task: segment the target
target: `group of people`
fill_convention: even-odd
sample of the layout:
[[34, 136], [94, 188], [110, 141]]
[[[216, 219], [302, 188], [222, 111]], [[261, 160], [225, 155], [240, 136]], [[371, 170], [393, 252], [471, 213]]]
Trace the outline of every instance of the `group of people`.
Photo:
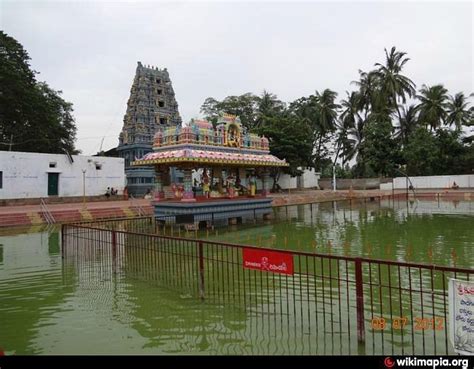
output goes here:
[[109, 196], [116, 196], [118, 194], [118, 190], [113, 188], [107, 187], [107, 189], [105, 195], [107, 199], [111, 197]]

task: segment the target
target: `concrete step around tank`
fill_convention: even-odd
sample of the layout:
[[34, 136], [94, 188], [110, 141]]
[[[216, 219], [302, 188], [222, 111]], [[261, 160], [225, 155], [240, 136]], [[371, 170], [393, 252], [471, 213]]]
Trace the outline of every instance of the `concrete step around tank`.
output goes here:
[[36, 225], [45, 223], [45, 222], [42, 216], [37, 212], [31, 212], [27, 213], [27, 215], [30, 220], [32, 225]]
[[55, 211], [51, 213], [56, 223], [65, 223], [70, 222], [79, 221], [83, 218], [79, 210], [71, 209], [72, 210], [56, 211]]
[[82, 209], [79, 211], [81, 215], [81, 219], [84, 220], [88, 221], [93, 220], [93, 218], [91, 214], [88, 210], [84, 209]]
[[[145, 216], [153, 214], [153, 207], [150, 205], [146, 205], [141, 207], [135, 206], [102, 208], [80, 209], [71, 209], [55, 210], [51, 211], [51, 214], [54, 219], [55, 223], [65, 223], [79, 221], [92, 221], [96, 219], [135, 217], [140, 215]], [[47, 223], [45, 217], [39, 212], [32, 211], [34, 212], [20, 212], [16, 213], [0, 214], [0, 227], [24, 226], [43, 225]]]
[[32, 221], [29, 216], [25, 213], [14, 213], [12, 214], [4, 214], [0, 215], [0, 227], [5, 227], [18, 226], [16, 225], [23, 226], [30, 226], [32, 225]]
[[120, 218], [125, 216], [124, 210], [121, 208], [109, 208], [105, 209], [90, 209], [89, 211], [91, 215], [94, 219], [117, 218]]
[[134, 210], [131, 209], [133, 208], [123, 208], [123, 211], [126, 217], [134, 217], [138, 215], [138, 211]]

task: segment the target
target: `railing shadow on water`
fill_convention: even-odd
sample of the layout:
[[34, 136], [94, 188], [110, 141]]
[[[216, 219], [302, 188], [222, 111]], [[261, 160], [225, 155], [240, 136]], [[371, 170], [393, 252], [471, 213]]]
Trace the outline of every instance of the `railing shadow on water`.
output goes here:
[[[267, 353], [263, 347], [263, 353], [372, 354], [453, 354], [452, 348], [448, 342], [448, 314], [447, 291], [448, 279], [452, 277], [463, 280], [473, 279], [474, 270], [458, 268], [283, 250], [277, 252], [291, 256], [295, 272], [290, 275], [243, 268], [243, 250], [277, 251], [272, 249], [147, 233], [158, 224], [153, 218], [130, 219], [66, 225], [62, 227], [62, 254], [65, 265], [72, 266], [77, 273], [98, 263], [103, 272], [113, 274], [124, 273], [131, 278], [189, 295], [197, 301], [226, 309], [240, 309], [243, 313], [249, 330], [258, 330], [261, 338], [269, 341], [278, 340], [280, 349]], [[304, 352], [298, 351], [299, 344], [307, 347]]]

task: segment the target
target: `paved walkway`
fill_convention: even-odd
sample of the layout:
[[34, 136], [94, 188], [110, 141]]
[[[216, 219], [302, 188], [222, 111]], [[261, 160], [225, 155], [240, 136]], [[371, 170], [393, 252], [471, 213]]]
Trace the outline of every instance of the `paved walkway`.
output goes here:
[[[122, 208], [134, 207], [138, 206], [143, 207], [151, 206], [151, 200], [145, 199], [136, 199], [132, 200], [114, 200], [91, 202], [86, 202], [86, 210], [97, 209]], [[2, 206], [0, 208], [0, 214], [26, 213], [35, 212], [41, 212], [41, 206], [39, 205], [24, 205]], [[74, 203], [48, 204], [47, 206], [50, 211], [79, 210], [85, 209], [82, 202], [76, 202]]]
[[[336, 191], [328, 190], [290, 190], [290, 192], [274, 194], [269, 195], [273, 198], [273, 206], [282, 206], [296, 204], [341, 200], [352, 198], [379, 197], [384, 196], [391, 196], [393, 191], [367, 190], [340, 190]], [[395, 191], [396, 194], [405, 192]]]

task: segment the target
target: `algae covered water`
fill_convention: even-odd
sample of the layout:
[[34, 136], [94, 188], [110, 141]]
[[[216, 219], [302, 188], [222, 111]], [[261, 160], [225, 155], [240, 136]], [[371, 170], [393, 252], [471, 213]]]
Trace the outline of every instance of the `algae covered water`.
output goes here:
[[[4, 232], [0, 237], [0, 347], [8, 354], [307, 354], [337, 354], [380, 353], [380, 348], [361, 347], [355, 341], [346, 340], [343, 332], [332, 332], [329, 337], [324, 331], [316, 333], [289, 316], [279, 322], [269, 308], [202, 301], [191, 295], [143, 280], [125, 272], [113, 273], [97, 260], [88, 258], [80, 267], [64, 263], [61, 257], [60, 234], [56, 231]], [[198, 237], [231, 242], [344, 255], [359, 256], [473, 268], [474, 262], [474, 204], [468, 201], [450, 202], [423, 201], [407, 202], [372, 202], [362, 203], [339, 202], [276, 208], [273, 221], [263, 223], [251, 223], [208, 231], [199, 231]]]

